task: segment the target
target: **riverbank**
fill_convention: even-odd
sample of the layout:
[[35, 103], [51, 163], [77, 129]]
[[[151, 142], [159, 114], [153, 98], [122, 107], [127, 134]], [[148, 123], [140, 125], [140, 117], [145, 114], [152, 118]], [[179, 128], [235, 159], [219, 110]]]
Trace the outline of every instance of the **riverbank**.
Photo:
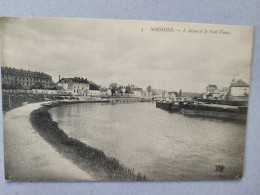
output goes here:
[[51, 145], [44, 141], [31, 125], [29, 118], [32, 111], [40, 108], [42, 103], [34, 103], [32, 104], [28, 104], [21, 107], [10, 110], [3, 115], [3, 122], [4, 150], [5, 172], [5, 179], [8, 181], [21, 181], [19, 180], [28, 181], [51, 180], [62, 180], [66, 181], [77, 180], [92, 180], [96, 178], [89, 171], [85, 170], [84, 171], [79, 168], [56, 151]]
[[43, 139], [51, 145], [61, 154], [71, 161], [83, 170], [87, 170], [96, 176], [95, 180], [132, 180], [147, 180], [146, 176], [139, 173], [135, 174], [134, 170], [127, 167], [120, 163], [117, 159], [106, 156], [103, 151], [97, 149], [87, 145], [81, 142], [80, 140], [70, 137], [66, 134], [59, 128], [57, 123], [53, 121], [50, 114], [48, 110], [53, 107], [60, 106], [64, 104], [81, 103], [85, 103], [87, 102], [73, 101], [60, 101], [58, 102], [53, 102], [45, 104], [41, 107], [31, 112], [30, 116], [30, 120], [33, 126]]

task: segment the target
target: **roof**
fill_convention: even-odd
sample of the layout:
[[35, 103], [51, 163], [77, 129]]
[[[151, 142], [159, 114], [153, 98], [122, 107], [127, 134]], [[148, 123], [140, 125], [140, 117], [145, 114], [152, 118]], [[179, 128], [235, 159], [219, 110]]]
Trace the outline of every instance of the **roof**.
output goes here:
[[96, 85], [93, 81], [88, 81], [89, 84]]
[[63, 78], [59, 81], [58, 82], [58, 83], [62, 81], [63, 79], [67, 84], [69, 81], [70, 80], [75, 83], [84, 83], [89, 84], [88, 80], [83, 78], [77, 77], [73, 77], [75, 78]]
[[170, 92], [167, 93], [169, 94], [178, 94], [178, 92], [172, 91]]
[[64, 83], [68, 83], [69, 79], [70, 78], [63, 78], [59, 80], [58, 83], [59, 83], [63, 80], [66, 82]]
[[107, 92], [109, 90], [106, 88], [101, 88], [100, 91], [103, 92]]
[[77, 77], [73, 77], [75, 78], [71, 78], [72, 81], [76, 83], [84, 83], [89, 84], [88, 80], [83, 78]]
[[234, 87], [249, 87], [249, 85], [242, 80], [240, 79], [234, 83], [230, 83], [232, 84], [229, 86]]
[[209, 84], [207, 88], [216, 88], [217, 90], [217, 86], [212, 84]]
[[43, 72], [34, 71], [19, 69], [8, 67], [2, 67], [1, 65], [1, 70], [12, 71], [16, 72], [17, 73], [22, 73], [29, 74], [29, 76], [35, 75], [40, 76], [51, 77], [51, 76]]
[[133, 90], [131, 91], [141, 91], [142, 93], [143, 89], [142, 88], [138, 88], [136, 87], [131, 89]]

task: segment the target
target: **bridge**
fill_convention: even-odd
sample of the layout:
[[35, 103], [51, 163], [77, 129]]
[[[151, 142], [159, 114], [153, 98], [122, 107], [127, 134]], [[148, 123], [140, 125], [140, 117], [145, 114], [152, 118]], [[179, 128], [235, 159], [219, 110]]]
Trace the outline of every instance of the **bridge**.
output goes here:
[[104, 98], [110, 102], [148, 102], [152, 101], [150, 99], [146, 99], [135, 97], [110, 97], [108, 98]]

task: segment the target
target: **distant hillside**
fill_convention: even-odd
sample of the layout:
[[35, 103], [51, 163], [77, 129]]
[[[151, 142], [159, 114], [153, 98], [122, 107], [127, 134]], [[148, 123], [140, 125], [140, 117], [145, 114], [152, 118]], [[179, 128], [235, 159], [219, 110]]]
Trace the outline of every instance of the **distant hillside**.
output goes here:
[[189, 92], [182, 92], [182, 96], [184, 97], [188, 97], [195, 98], [193, 97], [202, 98], [203, 97], [203, 93]]

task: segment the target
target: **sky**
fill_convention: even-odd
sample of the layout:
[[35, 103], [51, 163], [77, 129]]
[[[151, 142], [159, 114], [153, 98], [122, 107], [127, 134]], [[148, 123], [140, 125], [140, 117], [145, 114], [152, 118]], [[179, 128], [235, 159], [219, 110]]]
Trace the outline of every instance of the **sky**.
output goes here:
[[[20, 69], [44, 72], [52, 76], [54, 82], [57, 82], [59, 77], [83, 77], [107, 88], [110, 83], [127, 84], [133, 84], [139, 87], [145, 88], [149, 85], [156, 89], [165, 89], [171, 91], [175, 91], [204, 92], [208, 84], [215, 84], [220, 88], [229, 86], [232, 79], [241, 79], [250, 84], [250, 72], [253, 31], [253, 27], [204, 24], [144, 21], [86, 19], [36, 18], [1, 18], [2, 66], [6, 66]], [[225, 34], [219, 32], [225, 30]]]

